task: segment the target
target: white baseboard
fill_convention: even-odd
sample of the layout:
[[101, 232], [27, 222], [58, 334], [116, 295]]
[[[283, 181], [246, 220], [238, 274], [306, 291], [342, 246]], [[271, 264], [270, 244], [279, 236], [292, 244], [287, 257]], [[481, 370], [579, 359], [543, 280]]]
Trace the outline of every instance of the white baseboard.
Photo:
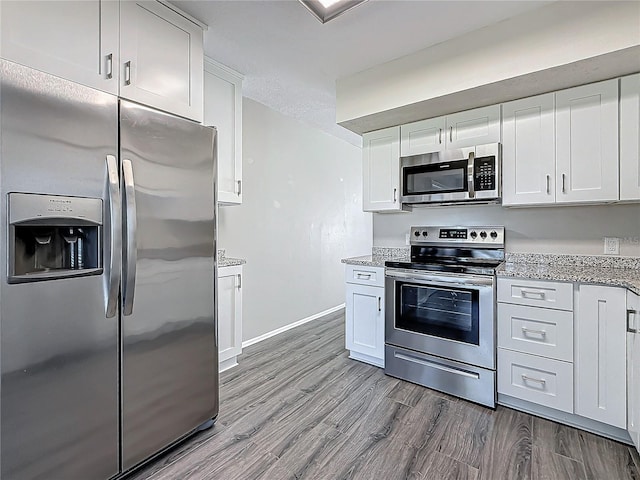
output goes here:
[[309, 322], [331, 314], [345, 308], [345, 303], [339, 305], [300, 320], [285, 326], [248, 340], [242, 343], [242, 347], [245, 348], [291, 329]]

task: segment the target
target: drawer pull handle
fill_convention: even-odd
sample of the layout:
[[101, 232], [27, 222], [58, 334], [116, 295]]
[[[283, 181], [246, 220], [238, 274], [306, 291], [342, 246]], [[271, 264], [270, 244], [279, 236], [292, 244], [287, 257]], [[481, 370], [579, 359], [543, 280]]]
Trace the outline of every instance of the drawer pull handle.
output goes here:
[[[631, 316], [635, 317], [638, 313], [638, 311], [630, 309], [628, 310], [627, 311], [627, 332], [632, 333], [638, 333], [638, 327], [634, 328], [631, 325]], [[634, 323], [634, 327], [635, 327], [635, 321]]]
[[546, 380], [542, 379], [538, 379], [530, 377], [525, 374], [522, 374], [521, 376], [523, 381], [526, 382], [534, 382], [539, 384], [544, 387], [546, 383]]
[[546, 337], [546, 331], [544, 330], [540, 330], [530, 329], [526, 327], [522, 326], [521, 328], [522, 328], [523, 335], [527, 336], [532, 334], [535, 335], [539, 335], [543, 337]]
[[541, 299], [545, 298], [545, 291], [535, 290], [521, 289], [521, 296], [525, 299], [528, 295], [532, 295], [537, 296]]
[[372, 275], [370, 274], [366, 274], [358, 273], [356, 274], [358, 279], [371, 279]]

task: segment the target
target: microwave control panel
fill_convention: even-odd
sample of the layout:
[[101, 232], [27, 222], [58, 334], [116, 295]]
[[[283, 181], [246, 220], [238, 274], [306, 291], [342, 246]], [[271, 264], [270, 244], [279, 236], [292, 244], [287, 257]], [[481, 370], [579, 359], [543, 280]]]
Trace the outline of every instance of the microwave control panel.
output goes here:
[[496, 188], [496, 167], [495, 169], [496, 161], [495, 156], [488, 156], [488, 157], [475, 158], [474, 169], [474, 183], [476, 191], [495, 190]]

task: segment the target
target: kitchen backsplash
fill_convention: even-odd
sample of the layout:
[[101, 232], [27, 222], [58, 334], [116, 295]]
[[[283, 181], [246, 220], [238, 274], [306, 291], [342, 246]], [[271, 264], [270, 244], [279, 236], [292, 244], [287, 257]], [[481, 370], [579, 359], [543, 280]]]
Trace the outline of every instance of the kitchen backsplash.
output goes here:
[[510, 252], [545, 253], [554, 254], [587, 255], [604, 255], [604, 237], [616, 237], [620, 239], [620, 256], [640, 257], [640, 204], [523, 208], [504, 208], [498, 205], [476, 205], [431, 207], [415, 207], [411, 213], [391, 214], [373, 214], [373, 246], [398, 247], [406, 247], [406, 237], [409, 233], [411, 226], [426, 225], [504, 225], [506, 229], [505, 251]]

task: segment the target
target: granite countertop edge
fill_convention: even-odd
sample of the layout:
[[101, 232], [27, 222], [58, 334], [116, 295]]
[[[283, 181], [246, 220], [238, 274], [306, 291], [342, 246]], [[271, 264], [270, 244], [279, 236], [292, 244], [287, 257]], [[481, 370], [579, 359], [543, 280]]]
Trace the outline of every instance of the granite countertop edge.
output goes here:
[[349, 265], [363, 266], [374, 267], [385, 267], [385, 261], [408, 261], [408, 257], [395, 257], [372, 255], [367, 255], [369, 256], [364, 256], [345, 258], [340, 261], [343, 263]]
[[223, 257], [218, 260], [218, 267], [238, 266], [241, 265], [246, 264], [246, 260], [245, 259], [229, 257]]
[[560, 281], [580, 283], [585, 283], [626, 288], [635, 294], [640, 295], [640, 270], [636, 269], [585, 266], [554, 266], [546, 264], [520, 263], [504, 262], [496, 268], [496, 277], [521, 278], [535, 280]]

